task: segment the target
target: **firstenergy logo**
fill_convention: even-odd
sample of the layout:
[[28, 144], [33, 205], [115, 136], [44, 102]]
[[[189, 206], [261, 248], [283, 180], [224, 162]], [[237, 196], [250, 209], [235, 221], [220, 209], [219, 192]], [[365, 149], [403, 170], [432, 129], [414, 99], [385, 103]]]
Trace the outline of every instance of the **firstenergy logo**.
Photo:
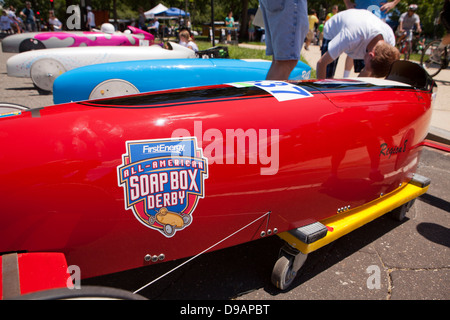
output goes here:
[[142, 153], [145, 154], [170, 153], [173, 154], [180, 154], [184, 152], [185, 150], [185, 145], [174, 145], [159, 144], [155, 145], [143, 145], [142, 148]]

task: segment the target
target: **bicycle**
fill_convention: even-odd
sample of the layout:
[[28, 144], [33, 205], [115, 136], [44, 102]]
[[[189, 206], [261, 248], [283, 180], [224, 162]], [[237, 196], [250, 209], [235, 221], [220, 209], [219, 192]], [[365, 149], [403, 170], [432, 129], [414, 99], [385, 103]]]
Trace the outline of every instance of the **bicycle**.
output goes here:
[[432, 77], [436, 76], [442, 69], [446, 69], [449, 64], [449, 58], [450, 45], [448, 45], [438, 54], [438, 48], [442, 40], [434, 40], [427, 45], [423, 51], [421, 57], [420, 63], [424, 69], [428, 72], [428, 74]]
[[412, 30], [408, 30], [406, 35], [404, 39], [400, 41], [399, 45], [399, 49], [400, 53], [404, 55], [404, 60], [409, 60], [411, 55], [415, 50], [420, 34], [421, 33], [415, 32]]

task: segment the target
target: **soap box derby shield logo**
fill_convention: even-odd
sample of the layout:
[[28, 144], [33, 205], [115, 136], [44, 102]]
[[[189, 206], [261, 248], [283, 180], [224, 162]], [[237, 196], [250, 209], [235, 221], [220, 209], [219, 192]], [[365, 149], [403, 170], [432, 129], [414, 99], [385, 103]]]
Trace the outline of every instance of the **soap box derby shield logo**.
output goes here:
[[173, 237], [175, 232], [188, 226], [192, 221], [192, 215], [200, 198], [204, 198], [204, 181], [208, 176], [208, 162], [201, 149], [197, 147], [197, 141], [195, 137], [178, 138], [132, 141], [126, 141], [126, 152], [123, 156], [123, 164], [117, 167], [118, 173], [118, 185], [124, 188], [125, 204], [125, 209], [132, 210], [136, 218], [147, 227], [158, 230], [167, 237]]

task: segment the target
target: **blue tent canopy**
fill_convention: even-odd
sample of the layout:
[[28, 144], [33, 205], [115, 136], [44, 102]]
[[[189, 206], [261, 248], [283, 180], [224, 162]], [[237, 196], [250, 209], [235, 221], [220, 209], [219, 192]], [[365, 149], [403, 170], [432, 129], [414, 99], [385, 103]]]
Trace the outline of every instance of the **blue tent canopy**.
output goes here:
[[188, 13], [185, 13], [185, 11], [178, 8], [172, 7], [158, 15], [173, 16], [183, 16], [187, 15], [188, 16], [190, 15], [188, 11]]

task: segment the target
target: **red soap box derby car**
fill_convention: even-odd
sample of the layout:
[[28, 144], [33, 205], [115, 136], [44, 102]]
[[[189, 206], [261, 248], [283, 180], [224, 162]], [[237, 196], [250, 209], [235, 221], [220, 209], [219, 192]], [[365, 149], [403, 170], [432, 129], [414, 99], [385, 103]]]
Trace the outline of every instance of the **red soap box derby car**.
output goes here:
[[5, 112], [0, 117], [0, 171], [2, 206], [0, 215], [1, 291], [4, 298], [65, 286], [69, 277], [67, 266], [78, 266], [83, 277], [87, 278], [186, 257], [195, 257], [201, 253], [275, 235], [287, 241], [273, 269], [272, 281], [280, 289], [287, 288], [309, 253], [393, 209], [399, 219], [403, 217], [413, 200], [427, 190], [430, 180], [415, 173], [430, 121], [434, 82], [419, 65], [399, 60], [393, 67], [387, 79], [314, 80], [295, 82], [259, 81], [167, 90], [114, 98], [55, 105], [36, 110]]

